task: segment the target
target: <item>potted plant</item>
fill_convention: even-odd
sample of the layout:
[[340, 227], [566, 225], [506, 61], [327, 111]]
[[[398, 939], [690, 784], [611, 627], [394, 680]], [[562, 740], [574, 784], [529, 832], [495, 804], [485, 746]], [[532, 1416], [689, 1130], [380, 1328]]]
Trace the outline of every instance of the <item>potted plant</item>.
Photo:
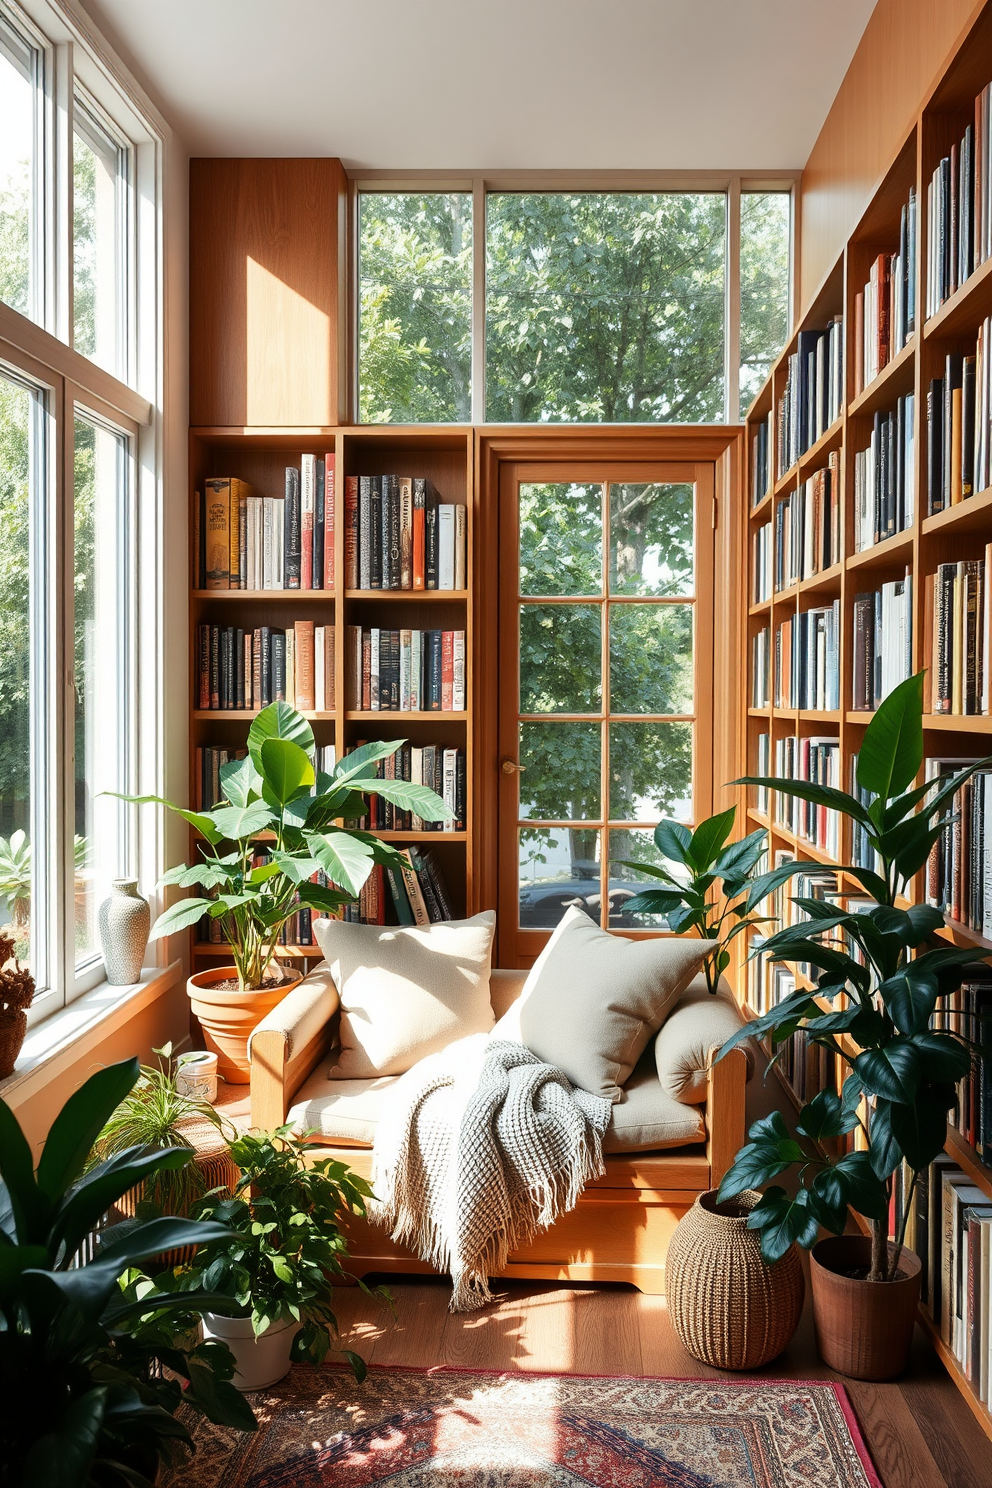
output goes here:
[[35, 990], [35, 982], [29, 970], [21, 966], [15, 955], [15, 944], [12, 938], [0, 931], [0, 1080], [12, 1074], [27, 1031], [27, 1011], [31, 1004]]
[[662, 821], [654, 831], [655, 846], [672, 867], [629, 861], [622, 865], [658, 879], [664, 887], [642, 891], [625, 906], [626, 913], [653, 913], [666, 916], [670, 929], [677, 933], [695, 932], [696, 937], [716, 941], [716, 946], [703, 963], [708, 990], [715, 995], [723, 971], [730, 965], [730, 945], [737, 936], [756, 924], [767, 923], [753, 912], [767, 896], [803, 867], [792, 861], [755, 877], [755, 869], [766, 848], [766, 833], [761, 828], [738, 841], [727, 843], [737, 815], [735, 806], [700, 823], [694, 830], [676, 821]]
[[[760, 1233], [763, 1257], [773, 1263], [795, 1241], [811, 1250], [811, 1277], [818, 1344], [826, 1363], [843, 1373], [866, 1379], [891, 1378], [905, 1367], [919, 1296], [920, 1262], [904, 1245], [906, 1220], [919, 1174], [943, 1149], [957, 1083], [970, 1067], [970, 1042], [959, 1035], [930, 1028], [936, 1006], [960, 986], [964, 966], [982, 954], [932, 939], [944, 916], [934, 907], [898, 902], [952, 818], [946, 810], [962, 783], [990, 760], [971, 765], [942, 785], [913, 785], [923, 761], [922, 672], [900, 684], [879, 706], [865, 732], [857, 764], [857, 782], [868, 803], [835, 788], [792, 780], [749, 777], [737, 783], [763, 785], [841, 813], [862, 828], [876, 856], [876, 868], [839, 867], [860, 885], [876, 906], [854, 912], [818, 899], [793, 899], [806, 918], [767, 939], [761, 953], [776, 961], [807, 962], [816, 970], [816, 984], [798, 990], [729, 1039], [719, 1058], [750, 1034], [782, 1046], [798, 1031], [842, 1060], [850, 1070], [839, 1092], [824, 1089], [802, 1108], [794, 1138], [777, 1112], [756, 1122], [719, 1189], [720, 1200], [764, 1188], [747, 1222]], [[894, 1172], [905, 1162], [912, 1177], [895, 1243], [888, 1242], [888, 1217]], [[856, 1133], [861, 1146], [834, 1155], [820, 1145]], [[850, 1209], [865, 1219], [870, 1236], [845, 1235]], [[773, 1179], [798, 1166], [796, 1193], [790, 1195]], [[821, 1226], [833, 1237], [817, 1241]]]
[[[231, 1154], [242, 1175], [233, 1197], [213, 1192], [194, 1206], [194, 1213], [235, 1236], [203, 1247], [196, 1258], [195, 1279], [208, 1291], [226, 1295], [234, 1305], [222, 1315], [204, 1314], [205, 1336], [226, 1342], [236, 1360], [235, 1384], [244, 1391], [268, 1387], [286, 1374], [292, 1359], [320, 1364], [330, 1347], [329, 1330], [337, 1327], [331, 1307], [334, 1277], [342, 1275], [347, 1244], [335, 1220], [342, 1209], [362, 1216], [371, 1191], [367, 1183], [344, 1164], [328, 1158], [308, 1163], [306, 1145], [286, 1125], [269, 1134], [244, 1134], [231, 1143]], [[366, 1372], [363, 1361], [351, 1351], [342, 1350], [360, 1381]]]
[[35, 1173], [30, 1147], [10, 1108], [0, 1099], [0, 1257], [0, 1481], [12, 1488], [57, 1484], [70, 1488], [150, 1488], [178, 1443], [193, 1444], [176, 1413], [181, 1403], [219, 1424], [253, 1431], [255, 1417], [230, 1382], [234, 1360], [217, 1342], [182, 1344], [179, 1336], [202, 1310], [227, 1307], [226, 1298], [184, 1283], [163, 1294], [136, 1269], [141, 1261], [171, 1247], [230, 1240], [230, 1232], [221, 1224], [165, 1217], [99, 1228], [121, 1195], [157, 1172], [187, 1164], [188, 1152], [131, 1147], [81, 1175], [94, 1138], [139, 1077], [136, 1059], [98, 1071], [69, 1099], [52, 1125]]
[[[189, 978], [188, 991], [208, 1048], [218, 1054], [218, 1073], [228, 1080], [246, 1081], [249, 1073], [247, 1042], [255, 1026], [299, 978], [286, 979], [273, 965], [283, 925], [303, 907], [329, 915], [357, 897], [375, 862], [401, 867], [399, 851], [370, 833], [343, 827], [367, 812], [367, 795], [373, 792], [429, 821], [442, 821], [450, 814], [439, 796], [423, 785], [377, 778], [375, 764], [399, 750], [403, 740], [369, 743], [344, 756], [331, 774], [315, 771], [313, 731], [301, 714], [281, 701], [260, 712], [249, 727], [246, 758], [228, 762], [219, 772], [225, 800], [211, 811], [191, 812], [155, 796], [123, 797], [128, 801], [161, 803], [188, 821], [200, 837], [197, 860], [166, 872], [161, 884], [200, 888], [201, 894], [176, 902], [159, 917], [152, 931], [152, 939], [183, 931], [205, 916], [220, 920], [235, 964], [198, 972]], [[262, 865], [254, 864], [256, 842], [265, 838], [269, 858]]]

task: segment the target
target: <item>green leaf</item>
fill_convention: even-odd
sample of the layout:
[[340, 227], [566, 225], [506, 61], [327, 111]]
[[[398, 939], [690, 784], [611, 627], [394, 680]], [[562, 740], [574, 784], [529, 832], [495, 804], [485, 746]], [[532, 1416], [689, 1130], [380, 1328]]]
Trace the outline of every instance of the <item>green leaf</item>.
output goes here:
[[367, 1375], [367, 1367], [364, 1360], [356, 1353], [347, 1349], [342, 1349], [340, 1352], [348, 1361], [355, 1379], [358, 1384], [362, 1384]]
[[667, 890], [646, 890], [636, 895], [625, 904], [624, 911], [628, 914], [642, 914], [653, 913], [666, 915], [680, 907], [683, 901], [680, 893]]
[[351, 902], [351, 895], [331, 890], [319, 885], [307, 883], [300, 886], [298, 897], [300, 904], [331, 913], [335, 911], [343, 904]]
[[921, 1078], [920, 1052], [908, 1038], [897, 1037], [881, 1048], [865, 1050], [854, 1058], [852, 1065], [866, 1091], [894, 1102], [911, 1102], [915, 1097]]
[[882, 1182], [873, 1170], [868, 1152], [855, 1151], [845, 1154], [817, 1176], [814, 1185], [821, 1200], [827, 1207], [837, 1211], [849, 1205], [865, 1217], [880, 1219], [885, 1217], [887, 1206], [885, 1190]]
[[212, 846], [216, 846], [222, 839], [217, 832], [209, 814], [193, 812], [178, 806], [166, 799], [155, 795], [134, 796], [119, 792], [108, 791], [101, 794], [117, 798], [132, 804], [155, 804], [162, 805], [192, 825]]
[[680, 823], [664, 820], [656, 827], [653, 835], [655, 844], [663, 856], [671, 861], [684, 864], [689, 862], [688, 852], [692, 838], [689, 828]]
[[311, 727], [301, 714], [284, 702], [278, 701], [263, 709], [255, 718], [250, 727], [247, 740], [249, 756], [258, 772], [263, 773], [261, 758], [262, 745], [269, 739], [283, 739], [293, 742], [309, 755], [313, 753], [315, 745]]
[[0, 1172], [6, 1185], [16, 1228], [16, 1238], [22, 1246], [42, 1238], [49, 1207], [35, 1180], [33, 1154], [12, 1109], [0, 1098]]
[[342, 831], [323, 834], [308, 832], [304, 833], [312, 856], [318, 861], [330, 880], [353, 895], [357, 895], [371, 872], [374, 860], [371, 846], [355, 835]]
[[914, 1034], [911, 1041], [914, 1048], [918, 1051], [923, 1079], [934, 1084], [954, 1083], [964, 1078], [970, 1070], [971, 1060], [968, 1050], [952, 1034], [926, 1031], [922, 1031]]
[[858, 756], [857, 777], [859, 786], [886, 801], [906, 791], [915, 778], [922, 764], [924, 748], [922, 721], [924, 673], [922, 671], [898, 684], [876, 709], [865, 731]]
[[668, 885], [679, 890], [681, 896], [682, 887], [669, 871], [658, 865], [645, 863], [635, 860], [627, 860], [613, 859], [614, 865], [631, 869], [637, 875], [644, 875], [657, 878]]
[[401, 780], [376, 780], [365, 783], [353, 782], [354, 787], [376, 794], [402, 809], [412, 811], [426, 821], [441, 822], [453, 814], [439, 795], [426, 786]]
[[38, 1164], [37, 1185], [49, 1199], [60, 1199], [69, 1187], [80, 1175], [95, 1141], [112, 1113], [137, 1082], [140, 1071], [138, 1058], [131, 1058], [97, 1071], [69, 1097], [51, 1126]]
[[206, 913], [210, 913], [214, 905], [214, 900], [196, 897], [184, 899], [171, 906], [158, 918], [149, 937], [153, 940], [176, 933], [193, 925]]
[[747, 876], [765, 850], [767, 833], [760, 829], [723, 848], [712, 864], [713, 870], [726, 881], [732, 878], [740, 880], [743, 885], [747, 880]]
[[253, 796], [260, 796], [262, 783], [251, 756], [246, 756], [241, 759], [229, 760], [220, 767], [219, 775], [221, 788], [224, 798], [233, 806], [248, 806]]
[[91, 1470], [104, 1421], [109, 1388], [102, 1385], [90, 1389], [65, 1404], [56, 1429], [46, 1433], [34, 1441], [20, 1466], [19, 1479], [23, 1484], [45, 1484], [45, 1488], [86, 1488], [91, 1481]]
[[224, 806], [216, 808], [209, 814], [224, 839], [236, 841], [251, 837], [271, 826], [274, 820], [273, 810], [263, 801], [256, 801], [244, 807]]
[[761, 1252], [766, 1262], [772, 1264], [786, 1254], [794, 1242], [807, 1249], [815, 1243], [818, 1233], [818, 1223], [810, 1208], [808, 1191], [802, 1188], [795, 1198], [789, 1198], [784, 1189], [774, 1185], [764, 1193], [761, 1200], [748, 1217], [748, 1227], [759, 1233]]
[[751, 881], [745, 903], [745, 908], [748, 913], [792, 876], [804, 869], [807, 865], [797, 861], [779, 865]]
[[846, 1134], [857, 1125], [857, 1117], [845, 1109], [839, 1096], [834, 1090], [824, 1089], [802, 1108], [796, 1129], [818, 1142]]
[[766, 787], [782, 794], [834, 809], [860, 823], [874, 833], [874, 825], [866, 809], [857, 799], [834, 787], [778, 777], [742, 777], [731, 783], [739, 785], [752, 785]]
[[938, 994], [938, 985], [935, 977], [929, 974], [924, 964], [910, 962], [896, 975], [880, 983], [877, 990], [887, 1012], [900, 1033], [910, 1035], [926, 1030], [935, 1007]]
[[263, 791], [267, 790], [273, 804], [284, 806], [294, 798], [302, 789], [313, 786], [315, 777], [310, 757], [299, 745], [286, 738], [267, 738], [262, 742], [259, 752], [260, 766], [263, 782]]
[[333, 773], [334, 787], [339, 788], [360, 777], [367, 777], [370, 773], [367, 767], [396, 753], [406, 741], [399, 739], [386, 741], [376, 741], [362, 745], [341, 758], [336, 765]]
[[724, 845], [733, 827], [736, 814], [736, 807], [732, 806], [727, 810], [702, 821], [692, 834], [686, 853], [687, 860], [700, 870], [708, 870]]

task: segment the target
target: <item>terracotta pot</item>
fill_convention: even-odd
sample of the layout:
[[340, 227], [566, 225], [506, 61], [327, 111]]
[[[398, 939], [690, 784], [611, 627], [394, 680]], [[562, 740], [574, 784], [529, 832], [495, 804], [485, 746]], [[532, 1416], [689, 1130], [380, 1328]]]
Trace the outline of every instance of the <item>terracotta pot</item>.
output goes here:
[[666, 1254], [665, 1279], [667, 1306], [673, 1326], [687, 1352], [711, 1366], [729, 1370], [750, 1370], [765, 1364], [782, 1352], [793, 1336], [802, 1312], [805, 1290], [801, 1259], [795, 1246], [771, 1266], [762, 1259], [758, 1233], [747, 1227], [748, 1216], [762, 1196], [758, 1191], [745, 1191], [729, 1202], [717, 1203], [716, 1189], [699, 1196], [677, 1225]]
[[247, 1083], [249, 1079], [248, 1040], [254, 1029], [302, 978], [298, 975], [292, 976], [277, 986], [242, 992], [237, 989], [214, 989], [215, 983], [238, 977], [236, 968], [229, 966], [212, 968], [196, 973], [188, 979], [187, 987], [192, 1009], [201, 1026], [206, 1047], [218, 1055], [218, 1074], [229, 1083]]
[[27, 1032], [27, 1012], [22, 1009], [15, 1009], [0, 1018], [0, 1080], [12, 1075]]
[[816, 1338], [821, 1358], [833, 1369], [852, 1378], [875, 1381], [893, 1379], [906, 1369], [920, 1294], [921, 1262], [914, 1252], [904, 1248], [899, 1261], [900, 1276], [892, 1282], [860, 1280], [843, 1273], [870, 1265], [872, 1241], [866, 1236], [840, 1236], [820, 1240], [810, 1251], [810, 1268]]

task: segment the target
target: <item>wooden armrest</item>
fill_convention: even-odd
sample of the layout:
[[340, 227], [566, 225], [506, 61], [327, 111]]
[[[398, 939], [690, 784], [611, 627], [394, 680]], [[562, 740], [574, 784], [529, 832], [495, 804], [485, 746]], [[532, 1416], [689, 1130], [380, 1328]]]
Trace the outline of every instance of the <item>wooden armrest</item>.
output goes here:
[[719, 1062], [710, 1061], [707, 1086], [706, 1123], [708, 1136], [707, 1156], [710, 1167], [710, 1187], [717, 1188], [745, 1139], [745, 1095], [749, 1066], [747, 1054], [743, 1048], [737, 1046]]
[[253, 1128], [266, 1131], [283, 1124], [295, 1093], [335, 1041], [339, 1000], [333, 980], [324, 962], [308, 975], [258, 1025], [249, 1039], [251, 1123]]

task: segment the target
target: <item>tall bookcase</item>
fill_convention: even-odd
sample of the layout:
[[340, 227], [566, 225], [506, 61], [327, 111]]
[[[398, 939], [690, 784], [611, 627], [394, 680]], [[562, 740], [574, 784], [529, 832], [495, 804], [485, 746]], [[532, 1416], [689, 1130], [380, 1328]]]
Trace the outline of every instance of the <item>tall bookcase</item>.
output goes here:
[[[458, 915], [475, 912], [473, 776], [473, 608], [475, 528], [472, 431], [370, 426], [293, 429], [193, 427], [190, 437], [190, 483], [191, 503], [210, 476], [235, 476], [250, 483], [256, 495], [282, 496], [286, 465], [299, 465], [301, 454], [335, 455], [335, 590], [190, 590], [191, 655], [190, 800], [195, 800], [197, 748], [211, 746], [232, 749], [244, 746], [253, 710], [202, 710], [196, 706], [197, 628], [200, 624], [289, 627], [299, 619], [335, 627], [335, 693], [333, 710], [306, 714], [318, 745], [334, 745], [339, 758], [360, 740], [403, 739], [466, 750], [466, 825], [463, 831], [384, 832], [379, 835], [398, 843], [421, 843], [434, 851]], [[344, 590], [344, 501], [345, 477], [388, 473], [430, 478], [444, 501], [465, 505], [467, 512], [466, 588], [462, 591]], [[346, 692], [345, 631], [346, 626], [465, 630], [465, 711], [367, 712]], [[227, 947], [194, 939], [191, 951], [194, 971], [229, 960]], [[280, 956], [304, 967], [320, 959], [319, 947], [291, 945], [280, 949]]]
[[[927, 516], [927, 392], [931, 379], [942, 376], [947, 353], [974, 353], [978, 326], [992, 311], [992, 259], [988, 260], [927, 320], [927, 187], [940, 160], [974, 120], [975, 98], [992, 79], [992, 5], [985, 5], [936, 80], [841, 255], [823, 281], [746, 417], [746, 501], [748, 534], [741, 591], [747, 596], [743, 624], [748, 646], [744, 773], [758, 774], [759, 735], [769, 735], [774, 774], [774, 742], [785, 735], [836, 739], [840, 757], [840, 785], [849, 790], [852, 764], [871, 714], [852, 709], [855, 595], [912, 573], [912, 670], [925, 665], [925, 579], [942, 563], [976, 557], [992, 539], [992, 487]], [[767, 490], [754, 490], [751, 452], [761, 424], [777, 409], [800, 331], [822, 330], [837, 313], [844, 316], [844, 399], [839, 419], [778, 479], [773, 439]], [[774, 544], [776, 508], [826, 462], [834, 450], [840, 453], [840, 560], [812, 577], [758, 600], [753, 593], [752, 537], [769, 520]], [[771, 643], [781, 622], [815, 605], [838, 600], [841, 620], [839, 640], [840, 708], [828, 711], [776, 707], [773, 675], [766, 707], [753, 706], [754, 635], [767, 625]], [[855, 396], [855, 296], [864, 286], [876, 254], [898, 250], [900, 209], [915, 185], [918, 207], [916, 332], [865, 389]], [[855, 455], [867, 445], [875, 412], [892, 409], [898, 397], [915, 394], [915, 512], [911, 526], [860, 552], [854, 550]], [[925, 754], [965, 758], [992, 752], [992, 716], [926, 715]], [[757, 809], [754, 789], [743, 795], [749, 824], [767, 828], [772, 853], [781, 849], [813, 864], [851, 861], [849, 826], [844, 822], [837, 856], [824, 852]], [[920, 1316], [941, 1358], [988, 1435], [992, 1438], [992, 1416], [923, 1311]], [[954, 1128], [949, 1127], [946, 1150], [979, 1188], [992, 1200], [992, 1173]], [[975, 946], [977, 953], [992, 951], [992, 942], [947, 916], [939, 933], [954, 944]], [[862, 893], [852, 876], [841, 874], [841, 889]], [[914, 884], [914, 901], [925, 894], [922, 873]], [[742, 976], [738, 996], [747, 1004], [747, 985]]]

